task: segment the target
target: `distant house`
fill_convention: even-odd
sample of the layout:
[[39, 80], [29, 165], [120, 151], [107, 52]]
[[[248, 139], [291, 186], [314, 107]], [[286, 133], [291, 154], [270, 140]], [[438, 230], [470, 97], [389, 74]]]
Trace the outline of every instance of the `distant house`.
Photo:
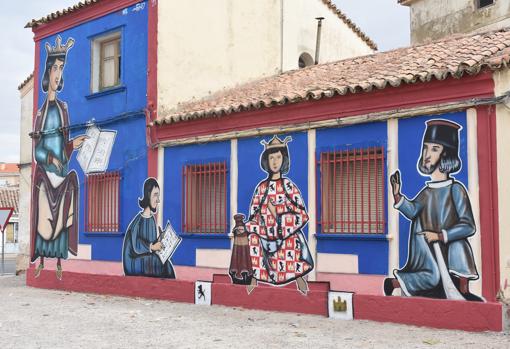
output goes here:
[[18, 253], [18, 245], [19, 239], [18, 235], [19, 227], [19, 188], [14, 188], [0, 187], [0, 208], [10, 208], [14, 209], [12, 216], [11, 216], [7, 225], [4, 230], [5, 238], [5, 253]]
[[0, 163], [0, 187], [14, 187], [19, 186], [20, 180], [20, 173], [19, 169], [18, 164], [12, 163]]
[[6, 253], [18, 253], [19, 231], [19, 187], [21, 182], [19, 166], [13, 163], [0, 163], [0, 207], [5, 208], [14, 208], [14, 212], [9, 221], [9, 223], [5, 228], [4, 233], [6, 234], [5, 239], [6, 243], [5, 248]]
[[20, 157], [19, 172], [20, 176], [19, 193], [19, 224], [18, 235], [19, 239], [18, 248], [18, 255], [16, 263], [16, 271], [23, 271], [27, 269], [30, 249], [30, 208], [32, 200], [31, 198], [32, 168], [32, 140], [29, 134], [32, 132], [34, 109], [34, 78], [32, 73], [17, 87], [20, 94]]

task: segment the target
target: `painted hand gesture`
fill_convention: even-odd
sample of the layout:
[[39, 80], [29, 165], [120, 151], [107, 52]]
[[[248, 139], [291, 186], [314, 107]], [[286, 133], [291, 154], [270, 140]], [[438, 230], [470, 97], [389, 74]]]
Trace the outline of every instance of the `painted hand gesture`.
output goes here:
[[83, 136], [79, 136], [72, 140], [73, 144], [73, 149], [77, 149], [81, 147], [82, 146], [84, 141], [89, 137], [85, 135], [81, 135]]
[[400, 171], [396, 170], [393, 175], [390, 176], [390, 182], [392, 187], [392, 191], [394, 198], [396, 204], [400, 199], [401, 195], [400, 189], [401, 191], [401, 178]]

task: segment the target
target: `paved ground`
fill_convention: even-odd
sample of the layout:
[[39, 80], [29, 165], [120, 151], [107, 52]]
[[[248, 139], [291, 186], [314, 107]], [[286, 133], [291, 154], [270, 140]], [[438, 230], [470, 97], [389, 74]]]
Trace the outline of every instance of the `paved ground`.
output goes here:
[[[6, 255], [4, 261], [5, 274], [14, 274], [16, 270], [16, 258], [8, 255]], [[0, 257], [0, 276], [2, 273], [2, 267], [1, 254]]]
[[0, 348], [128, 348], [156, 346], [162, 348], [236, 348], [244, 347], [257, 348], [388, 348], [395, 349], [418, 348], [510, 348], [510, 334], [498, 333], [468, 333], [362, 321], [341, 321], [315, 316], [254, 311], [216, 306], [212, 307], [139, 299], [103, 296], [26, 288], [24, 276], [0, 276]]

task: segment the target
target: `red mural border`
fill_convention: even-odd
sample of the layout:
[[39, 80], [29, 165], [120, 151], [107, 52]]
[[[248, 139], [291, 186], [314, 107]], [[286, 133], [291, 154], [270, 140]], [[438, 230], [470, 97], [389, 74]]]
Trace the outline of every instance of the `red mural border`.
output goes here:
[[52, 20], [50, 22], [41, 24], [33, 28], [34, 35], [34, 41], [38, 41], [44, 38], [76, 26], [88, 21], [95, 19], [130, 6], [140, 2], [140, 0], [110, 0], [108, 1], [102, 1], [88, 5], [85, 7], [63, 16]]
[[162, 141], [199, 136], [271, 126], [289, 125], [311, 121], [320, 121], [357, 115], [445, 103], [476, 98], [494, 97], [494, 84], [491, 71], [486, 71], [474, 76], [465, 76], [460, 79], [450, 78], [441, 81], [435, 80], [430, 82], [396, 87], [389, 87], [367, 93], [363, 92], [330, 98], [326, 98], [316, 101], [308, 101], [252, 111], [241, 112], [224, 116], [155, 126], [157, 141]]
[[[359, 294], [353, 294], [353, 314], [355, 320], [368, 320], [438, 328], [471, 331], [503, 331], [502, 304], [493, 302], [487, 303], [442, 300], [417, 297], [393, 297]], [[37, 279], [34, 275], [34, 266], [27, 271], [27, 285], [32, 287], [70, 291], [165, 300], [187, 303], [195, 303], [195, 282], [190, 280], [178, 280], [117, 275], [91, 274], [87, 272], [78, 272], [66, 271], [62, 280], [57, 279], [53, 268], [43, 270]], [[249, 296], [246, 291], [246, 286], [232, 284], [228, 275], [214, 274], [211, 286], [212, 291], [211, 304], [260, 310], [299, 313], [328, 316], [328, 292], [330, 288], [330, 282], [309, 282], [310, 291], [306, 297], [300, 294], [294, 283], [282, 287], [260, 284]]]
[[496, 106], [483, 106], [477, 108], [477, 138], [479, 178], [480, 205], [480, 224], [482, 263], [482, 294], [487, 301], [495, 301], [500, 285], [499, 246], [498, 197], [497, 167], [496, 110]]
[[158, 79], [157, 81], [158, 71], [158, 0], [149, 0], [148, 29], [148, 61], [147, 84], [147, 106], [146, 108], [148, 112], [147, 122], [147, 137], [148, 141], [147, 148], [148, 176], [151, 177], [157, 178], [158, 168], [158, 148], [153, 146], [153, 130], [148, 127], [148, 123], [152, 122], [157, 118], [158, 100]]

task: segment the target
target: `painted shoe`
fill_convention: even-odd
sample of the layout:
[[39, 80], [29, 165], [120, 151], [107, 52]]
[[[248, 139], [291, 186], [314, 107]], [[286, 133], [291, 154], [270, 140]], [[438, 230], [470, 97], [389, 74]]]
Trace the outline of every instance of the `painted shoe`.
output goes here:
[[297, 288], [302, 294], [306, 296], [309, 290], [309, 288], [307, 282], [301, 277], [300, 277], [296, 279]]
[[63, 272], [62, 267], [59, 265], [57, 265], [56, 274], [56, 276], [58, 280], [62, 280]]
[[384, 292], [385, 296], [391, 296], [393, 293], [394, 288], [393, 283], [393, 279], [391, 278], [386, 278], [384, 281], [384, 286], [383, 284]]
[[43, 264], [39, 264], [35, 270], [35, 278], [38, 278], [40, 275], [42, 270], [44, 269], [44, 265]]
[[248, 286], [247, 284], [247, 291], [248, 295], [254, 290], [257, 285], [257, 280], [253, 278], [252, 278], [251, 282]]

